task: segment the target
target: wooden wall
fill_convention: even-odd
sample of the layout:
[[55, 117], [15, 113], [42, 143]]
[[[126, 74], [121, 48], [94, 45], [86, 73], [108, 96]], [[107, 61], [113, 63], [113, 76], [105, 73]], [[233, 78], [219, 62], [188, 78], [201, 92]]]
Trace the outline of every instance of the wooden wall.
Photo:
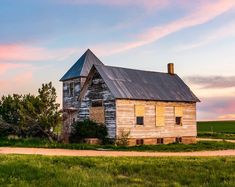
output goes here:
[[[166, 102], [145, 101], [133, 100], [124, 100], [116, 99], [116, 127], [117, 129], [116, 136], [119, 137], [121, 131], [126, 131], [126, 132], [130, 131], [130, 138], [146, 138], [167, 137], [181, 137], [183, 136], [194, 137], [197, 135], [196, 124], [196, 103], [188, 103]], [[156, 106], [163, 106], [165, 110], [165, 122], [164, 126], [156, 126]], [[144, 105], [144, 125], [136, 125], [135, 109], [135, 105]], [[182, 125], [175, 125], [175, 114], [174, 107], [182, 107], [183, 110]]]
[[[115, 99], [109, 90], [107, 86], [97, 71], [95, 71], [91, 79], [88, 84], [89, 84], [87, 89], [84, 94], [84, 95], [81, 100], [81, 104], [79, 110], [79, 114], [78, 116], [79, 120], [89, 119], [90, 117], [90, 109], [92, 101], [97, 101], [102, 100], [104, 109], [104, 113], [105, 119], [104, 119], [106, 127], [107, 127], [109, 138], [115, 138], [116, 132], [116, 120]], [[93, 113], [92, 116], [94, 116]]]
[[[76, 78], [78, 79], [74, 79], [66, 81], [63, 82], [63, 108], [68, 108], [73, 107], [77, 108], [79, 107], [79, 103], [77, 99], [80, 93], [81, 87], [80, 82], [80, 78]], [[70, 94], [69, 87], [70, 83], [73, 83], [74, 85], [74, 93], [72, 97]]]

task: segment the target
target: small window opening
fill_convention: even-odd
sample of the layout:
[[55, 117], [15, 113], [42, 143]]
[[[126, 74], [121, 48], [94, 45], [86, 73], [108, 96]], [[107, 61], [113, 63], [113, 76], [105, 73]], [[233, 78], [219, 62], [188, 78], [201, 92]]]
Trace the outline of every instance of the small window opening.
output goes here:
[[142, 116], [137, 116], [136, 119], [136, 124], [139, 125], [144, 125], [144, 117]]
[[182, 125], [182, 117], [175, 117], [175, 121], [176, 125]]
[[157, 144], [164, 144], [164, 139], [162, 138], [157, 138]]
[[136, 139], [136, 145], [143, 145], [144, 144], [144, 140], [142, 139]]
[[182, 143], [182, 137], [176, 137], [175, 142], [178, 143]]
[[100, 101], [92, 101], [91, 106], [94, 107], [99, 107], [103, 106], [103, 104], [102, 100], [98, 100]]
[[74, 95], [74, 83], [72, 82], [70, 83], [69, 84], [69, 94], [72, 98]]

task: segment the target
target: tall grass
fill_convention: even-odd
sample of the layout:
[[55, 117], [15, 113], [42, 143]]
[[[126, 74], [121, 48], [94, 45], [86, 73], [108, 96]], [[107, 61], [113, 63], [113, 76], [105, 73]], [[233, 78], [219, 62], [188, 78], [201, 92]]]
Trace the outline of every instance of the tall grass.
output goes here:
[[235, 121], [209, 121], [207, 122], [198, 122], [197, 125], [198, 133], [198, 137], [211, 138], [229, 139], [235, 139]]
[[216, 150], [235, 149], [235, 143], [225, 142], [217, 142], [205, 141], [201, 141], [195, 144], [191, 144], [187, 145], [183, 144], [179, 144], [157, 145], [152, 145], [130, 146], [126, 146], [104, 145], [98, 145], [76, 144], [69, 144], [55, 143], [57, 142], [51, 143], [45, 140], [37, 139], [0, 139], [0, 147], [6, 146], [11, 147], [28, 147], [49, 148], [59, 148], [68, 149], [87, 150], [91, 150], [104, 149], [120, 151], [167, 151], [171, 152], [190, 151], [214, 150]]
[[217, 158], [213, 157], [209, 158], [166, 158], [135, 158], [121, 157], [117, 158], [99, 157], [86, 158], [82, 157], [57, 157], [35, 156], [23, 155], [25, 156], [11, 155], [0, 155], [0, 186], [7, 186], [31, 187], [38, 186], [57, 187], [64, 186], [68, 187], [79, 186], [103, 186], [101, 187], [109, 186], [129, 186], [186, 186], [235, 186], [235, 157], [227, 157]]

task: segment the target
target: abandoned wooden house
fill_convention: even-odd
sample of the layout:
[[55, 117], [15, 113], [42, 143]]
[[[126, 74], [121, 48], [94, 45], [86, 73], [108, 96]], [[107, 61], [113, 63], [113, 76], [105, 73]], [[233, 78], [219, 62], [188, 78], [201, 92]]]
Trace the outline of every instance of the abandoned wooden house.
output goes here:
[[122, 138], [123, 134], [128, 134], [128, 139], [129, 145], [142, 144], [164, 144], [176, 142], [189, 143], [195, 143], [197, 134], [196, 123], [196, 103], [200, 101], [192, 92], [179, 76], [174, 73], [174, 64], [168, 64], [168, 73], [137, 70], [118, 67], [105, 66], [89, 49], [64, 76], [61, 80], [63, 83], [63, 103], [64, 111], [67, 111], [69, 117], [65, 118], [64, 126], [67, 133], [69, 133], [69, 127], [73, 121], [78, 120], [90, 119], [107, 126], [109, 138], [116, 139]]

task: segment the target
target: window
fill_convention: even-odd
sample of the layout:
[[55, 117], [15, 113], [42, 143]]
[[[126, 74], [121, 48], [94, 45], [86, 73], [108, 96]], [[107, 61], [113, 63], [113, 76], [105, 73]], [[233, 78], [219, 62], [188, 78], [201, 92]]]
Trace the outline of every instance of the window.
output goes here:
[[165, 107], [161, 106], [156, 106], [156, 126], [164, 126], [165, 124]]
[[143, 125], [144, 123], [144, 117], [137, 116], [136, 119], [136, 124], [139, 125]]
[[157, 138], [157, 144], [164, 144], [164, 139], [162, 138]]
[[178, 143], [182, 143], [182, 137], [176, 137], [175, 142]]
[[145, 107], [142, 105], [135, 105], [135, 113], [136, 121], [136, 125], [144, 125], [144, 119]]
[[99, 107], [103, 106], [103, 101], [102, 100], [98, 100], [96, 101], [92, 101], [91, 106], [94, 107]]
[[72, 83], [69, 83], [69, 96], [72, 97], [74, 96], [74, 82], [70, 82]]
[[143, 145], [144, 144], [144, 140], [142, 139], [136, 139], [136, 145]]
[[175, 124], [178, 125], [182, 125], [183, 110], [183, 108], [181, 107], [175, 107]]
[[175, 121], [176, 125], [182, 125], [182, 117], [175, 117]]

